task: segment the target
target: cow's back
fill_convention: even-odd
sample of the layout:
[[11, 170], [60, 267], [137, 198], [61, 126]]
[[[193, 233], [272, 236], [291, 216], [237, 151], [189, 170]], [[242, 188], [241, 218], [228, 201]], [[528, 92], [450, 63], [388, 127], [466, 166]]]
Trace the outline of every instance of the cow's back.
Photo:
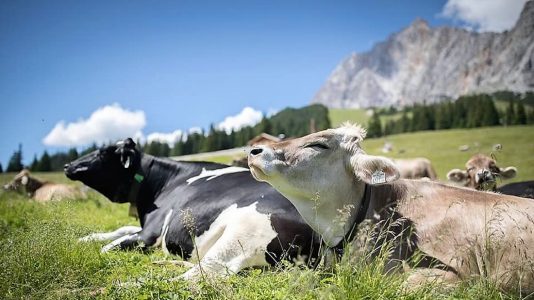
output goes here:
[[53, 183], [46, 183], [36, 190], [33, 196], [34, 200], [41, 202], [54, 201], [58, 201], [68, 199], [84, 198], [84, 195], [75, 187], [63, 184]]
[[[399, 212], [414, 223], [418, 239], [418, 247], [425, 253], [453, 267], [465, 279], [473, 274], [492, 277], [501, 285], [517, 284], [520, 280], [525, 288], [534, 290], [534, 233], [534, 200], [488, 192], [477, 191], [465, 188], [451, 187], [440, 184], [428, 182], [406, 181], [406, 196], [399, 206]], [[525, 273], [517, 273], [521, 269]]]

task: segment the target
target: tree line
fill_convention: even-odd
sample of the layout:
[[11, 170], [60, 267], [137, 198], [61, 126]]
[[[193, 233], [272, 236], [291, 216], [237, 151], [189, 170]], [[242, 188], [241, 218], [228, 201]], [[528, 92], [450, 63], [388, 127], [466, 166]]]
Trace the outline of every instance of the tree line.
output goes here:
[[[300, 109], [287, 108], [270, 117], [264, 117], [258, 124], [227, 132], [217, 128], [212, 124], [207, 132], [194, 132], [184, 135], [172, 146], [165, 142], [155, 141], [144, 143], [137, 142], [139, 149], [145, 153], [160, 157], [177, 156], [228, 149], [246, 145], [248, 141], [262, 133], [266, 133], [277, 136], [282, 135], [289, 137], [295, 137], [304, 135], [316, 130], [322, 130], [331, 127], [327, 108], [322, 105], [311, 105]], [[76, 148], [72, 148], [65, 152], [50, 154], [46, 151], [39, 157], [35, 156], [29, 166], [23, 166], [22, 145], [12, 154], [6, 172], [17, 172], [26, 167], [32, 171], [42, 172], [63, 170], [63, 165], [97, 149], [97, 145], [93, 144], [79, 153]]]
[[[368, 137], [379, 137], [394, 134], [427, 130], [437, 130], [459, 128], [470, 128], [490, 126], [534, 124], [534, 109], [531, 105], [534, 101], [534, 93], [527, 93], [523, 95], [510, 92], [498, 92], [493, 94], [483, 94], [464, 96], [459, 97], [456, 101], [447, 101], [431, 104], [417, 104], [405, 107], [398, 112], [394, 107], [375, 110], [367, 125]], [[496, 105], [497, 102], [504, 103], [506, 108], [499, 110]]]

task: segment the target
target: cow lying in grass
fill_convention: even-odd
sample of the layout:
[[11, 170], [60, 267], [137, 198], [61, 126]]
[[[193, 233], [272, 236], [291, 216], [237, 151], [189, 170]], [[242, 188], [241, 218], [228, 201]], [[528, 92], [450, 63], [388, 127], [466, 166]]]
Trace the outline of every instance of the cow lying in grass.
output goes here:
[[102, 248], [103, 253], [115, 248], [153, 247], [160, 245], [164, 251], [179, 255], [185, 258], [200, 261], [182, 276], [186, 279], [196, 277], [204, 272], [210, 274], [228, 274], [235, 273], [246, 267], [272, 265], [283, 259], [293, 260], [301, 257], [308, 261], [317, 258], [320, 244], [319, 236], [307, 225], [290, 202], [267, 184], [255, 181], [248, 169], [204, 162], [181, 162], [158, 158], [139, 152], [133, 140], [129, 138], [117, 145], [101, 148], [65, 166], [65, 175], [73, 180], [78, 180], [100, 192], [113, 202], [123, 203], [130, 202], [137, 207], [141, 227], [127, 226], [110, 233], [97, 233], [84, 237], [81, 241], [104, 240], [113, 240]]
[[416, 158], [406, 159], [395, 159], [393, 160], [399, 170], [401, 178], [410, 179], [416, 179], [427, 178], [431, 180], [437, 180], [437, 175], [431, 163], [428, 159], [421, 157]]
[[[321, 234], [327, 246], [334, 247], [343, 242], [355, 225], [363, 219], [380, 220], [392, 219], [403, 224], [412, 235], [403, 242], [397, 244], [390, 259], [410, 260], [415, 253], [422, 253], [424, 258], [412, 268], [406, 282], [415, 285], [432, 280], [451, 282], [476, 276], [486, 277], [503, 289], [530, 292], [534, 291], [534, 202], [528, 199], [450, 186], [430, 181], [399, 179], [399, 170], [388, 158], [368, 155], [361, 149], [360, 144], [365, 135], [365, 130], [355, 125], [345, 125], [339, 128], [326, 130], [286, 142], [276, 143], [270, 146], [260, 146], [252, 149], [249, 155], [249, 166], [255, 178], [269, 183], [289, 199], [312, 228]], [[345, 213], [344, 222], [336, 222], [340, 217], [340, 211]]]
[[518, 170], [514, 167], [502, 168], [498, 167], [495, 160], [483, 154], [476, 154], [467, 161], [466, 166], [466, 170], [454, 169], [448, 172], [447, 176], [448, 180], [463, 184], [464, 186], [478, 190], [496, 191], [497, 179], [510, 179], [516, 176]]
[[28, 196], [37, 201], [41, 202], [45, 202], [53, 200], [75, 199], [86, 198], [86, 195], [78, 188], [64, 184], [51, 182], [47, 181], [43, 181], [31, 176], [28, 170], [24, 169], [14, 177], [12, 181], [4, 186], [4, 190], [9, 190], [18, 191], [23, 190]]

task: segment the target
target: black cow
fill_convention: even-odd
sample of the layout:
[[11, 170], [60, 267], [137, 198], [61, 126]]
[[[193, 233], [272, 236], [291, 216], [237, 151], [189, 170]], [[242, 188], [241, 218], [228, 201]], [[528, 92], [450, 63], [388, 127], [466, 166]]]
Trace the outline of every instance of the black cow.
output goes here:
[[180, 255], [185, 259], [192, 258], [200, 262], [182, 276], [187, 279], [198, 275], [202, 271], [217, 274], [235, 273], [246, 267], [274, 264], [281, 259], [295, 259], [299, 257], [317, 259], [320, 242], [320, 238], [304, 221], [290, 202], [267, 184], [256, 182], [247, 169], [206, 162], [181, 162], [158, 158], [138, 152], [132, 139], [128, 138], [116, 145], [102, 148], [65, 165], [65, 175], [72, 180], [78, 180], [100, 192], [113, 202], [123, 203], [129, 202], [137, 207], [141, 227], [125, 226], [113, 232], [92, 234], [80, 239], [84, 241], [97, 240], [114, 240], [102, 248], [103, 253], [114, 248], [148, 247], [161, 245], [164, 251]]
[[497, 192], [499, 192], [503, 194], [517, 196], [525, 198], [533, 198], [534, 200], [534, 181], [526, 181], [522, 182], [519, 182], [507, 184], [497, 188]]

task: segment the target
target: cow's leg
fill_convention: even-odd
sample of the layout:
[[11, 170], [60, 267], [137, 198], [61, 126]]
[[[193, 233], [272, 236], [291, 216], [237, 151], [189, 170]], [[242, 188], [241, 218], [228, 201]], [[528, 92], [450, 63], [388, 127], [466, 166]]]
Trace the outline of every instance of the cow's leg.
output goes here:
[[131, 234], [123, 236], [102, 247], [101, 252], [101, 253], [105, 253], [111, 250], [116, 248], [123, 249], [131, 249], [141, 245], [146, 246], [143, 242], [141, 238], [138, 233], [133, 233], [135, 234]]
[[124, 236], [129, 235], [140, 232], [143, 228], [136, 226], [125, 226], [111, 232], [99, 233], [92, 233], [77, 240], [81, 242], [102, 241], [111, 240], [115, 240]]
[[409, 290], [414, 289], [425, 284], [453, 284], [459, 281], [460, 279], [457, 274], [451, 271], [435, 268], [415, 268], [410, 271], [408, 276], [404, 284]]

